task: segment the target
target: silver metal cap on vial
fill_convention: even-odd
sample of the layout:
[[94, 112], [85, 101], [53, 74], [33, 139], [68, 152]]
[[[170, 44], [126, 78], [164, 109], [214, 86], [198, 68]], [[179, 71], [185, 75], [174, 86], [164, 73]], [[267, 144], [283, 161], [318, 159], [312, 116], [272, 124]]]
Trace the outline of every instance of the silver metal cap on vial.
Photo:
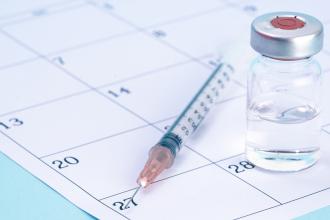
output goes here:
[[313, 17], [302, 13], [290, 12], [277, 12], [273, 13], [269, 13], [258, 17], [252, 22], [251, 29], [251, 35], [250, 44], [255, 50], [263, 55], [277, 59], [292, 60], [301, 59], [312, 56], [320, 51], [323, 45], [323, 27], [320, 21]]

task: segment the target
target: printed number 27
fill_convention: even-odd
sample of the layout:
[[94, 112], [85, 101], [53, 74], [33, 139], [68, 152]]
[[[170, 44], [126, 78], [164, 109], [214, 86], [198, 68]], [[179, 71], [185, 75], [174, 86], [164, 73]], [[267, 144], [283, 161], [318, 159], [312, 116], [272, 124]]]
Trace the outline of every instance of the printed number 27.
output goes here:
[[129, 208], [131, 207], [127, 204], [130, 200], [132, 202], [129, 204], [133, 204], [135, 206], [139, 205], [133, 200], [132, 201], [130, 196], [129, 198], [123, 199], [122, 202], [115, 202], [114, 201], [113, 206], [119, 207], [120, 210], [124, 210]]

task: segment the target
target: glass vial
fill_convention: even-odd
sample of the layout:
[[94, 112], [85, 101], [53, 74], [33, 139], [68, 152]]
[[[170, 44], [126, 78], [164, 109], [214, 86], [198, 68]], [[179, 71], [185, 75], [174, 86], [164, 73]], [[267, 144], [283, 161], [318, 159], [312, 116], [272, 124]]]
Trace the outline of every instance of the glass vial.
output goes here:
[[320, 65], [311, 57], [322, 49], [323, 41], [323, 26], [317, 19], [306, 14], [289, 12], [279, 12], [262, 15], [256, 18], [251, 25], [251, 46], [260, 54], [251, 65], [251, 70], [248, 77], [247, 118], [246, 151], [247, 160], [264, 169], [280, 171], [297, 171], [313, 165], [319, 159], [320, 139], [320, 123], [321, 83], [322, 79]]

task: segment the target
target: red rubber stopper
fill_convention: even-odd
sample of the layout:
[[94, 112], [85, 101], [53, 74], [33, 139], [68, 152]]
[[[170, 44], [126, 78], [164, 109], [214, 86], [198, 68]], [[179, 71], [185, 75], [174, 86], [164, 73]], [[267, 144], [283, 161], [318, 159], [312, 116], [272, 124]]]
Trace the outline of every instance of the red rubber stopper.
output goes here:
[[305, 24], [306, 23], [296, 17], [277, 17], [271, 21], [271, 23], [274, 27], [279, 28], [285, 30], [292, 30], [304, 27]]

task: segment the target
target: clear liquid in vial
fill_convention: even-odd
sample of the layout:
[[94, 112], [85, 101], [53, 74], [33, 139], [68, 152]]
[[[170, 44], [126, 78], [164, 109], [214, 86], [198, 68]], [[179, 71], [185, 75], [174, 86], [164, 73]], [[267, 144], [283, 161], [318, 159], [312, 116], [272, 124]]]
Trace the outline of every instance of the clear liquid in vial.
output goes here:
[[319, 159], [319, 139], [320, 133], [319, 110], [314, 107], [304, 99], [296, 96], [291, 96], [287, 94], [280, 95], [276, 93], [262, 96], [252, 101], [248, 109], [248, 129], [246, 139], [246, 154], [248, 159], [256, 165], [265, 169], [280, 171], [297, 171], [308, 167], [314, 164]]

